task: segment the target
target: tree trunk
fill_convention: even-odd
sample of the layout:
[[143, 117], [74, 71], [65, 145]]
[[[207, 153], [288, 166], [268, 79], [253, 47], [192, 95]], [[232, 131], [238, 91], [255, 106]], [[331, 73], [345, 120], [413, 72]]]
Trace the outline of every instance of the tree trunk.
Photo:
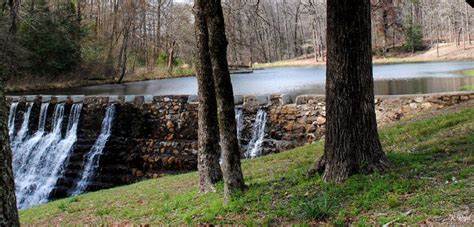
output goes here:
[[316, 30], [314, 24], [314, 22], [312, 26], [313, 30], [312, 35], [313, 43], [314, 57], [314, 61], [317, 62], [318, 62], [318, 54], [317, 49]]
[[220, 0], [209, 0], [208, 5], [207, 20], [209, 32], [209, 45], [212, 64], [218, 110], [218, 117], [220, 133], [221, 147], [223, 161], [222, 162], [222, 168], [225, 186], [224, 189], [225, 203], [228, 202], [230, 195], [233, 191], [244, 191], [245, 185], [241, 167], [241, 156], [238, 143], [236, 127], [233, 90], [228, 67], [227, 56], [227, 47], [228, 43], [226, 37], [224, 19]]
[[4, 94], [3, 87], [4, 89], [3, 80], [3, 75], [0, 75], [0, 145], [0, 213], [0, 226], [9, 226], [14, 227], [19, 226], [19, 219], [16, 204], [15, 190], [12, 167], [12, 155], [10, 146], [9, 142], [9, 138], [7, 122], [7, 107]]
[[175, 47], [176, 43], [177, 42], [173, 41], [170, 48], [168, 58], [168, 66], [167, 66], [169, 71], [171, 71], [173, 69], [174, 59]]
[[209, 37], [204, 10], [206, 5], [205, 0], [196, 0], [194, 5], [195, 27], [195, 32], [197, 43], [197, 49], [196, 74], [198, 82], [199, 109], [198, 114], [198, 142], [199, 146], [198, 151], [198, 168], [200, 179], [199, 183], [200, 187], [200, 191], [206, 193], [215, 191], [214, 184], [223, 179], [219, 161], [220, 156], [219, 145], [219, 133], [217, 115], [217, 105], [215, 97], [214, 81], [212, 73], [212, 65], [209, 50]]
[[349, 0], [330, 0], [327, 4], [328, 19], [327, 24], [327, 37], [328, 47], [326, 97], [327, 113], [327, 130], [324, 156], [319, 162], [317, 168], [323, 175], [324, 181], [341, 182], [354, 174], [386, 170], [390, 164], [384, 153], [378, 136], [375, 112], [371, 44], [370, 0], [353, 1]]
[[466, 22], [466, 31], [469, 45], [471, 45], [471, 36], [470, 23], [469, 18], [470, 20], [470, 14], [468, 8], [468, 4], [465, 4], [465, 8]]
[[120, 75], [118, 80], [117, 83], [121, 84], [127, 72], [128, 54], [128, 50], [130, 31], [130, 27], [132, 23], [132, 19], [128, 18], [127, 24], [125, 25], [123, 37], [123, 41], [121, 49], [119, 55], [119, 63]]
[[10, 14], [11, 21], [10, 32], [12, 34], [16, 34], [17, 30], [18, 30], [19, 16], [20, 0], [9, 0]]

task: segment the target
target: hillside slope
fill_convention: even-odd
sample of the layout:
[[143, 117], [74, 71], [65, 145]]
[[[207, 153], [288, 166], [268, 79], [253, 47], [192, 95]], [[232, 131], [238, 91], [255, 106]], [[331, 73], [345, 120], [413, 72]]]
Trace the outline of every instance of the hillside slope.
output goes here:
[[202, 195], [198, 193], [197, 182], [197, 173], [169, 176], [132, 185], [83, 195], [54, 202], [20, 212], [22, 224], [83, 224], [87, 223], [122, 224], [168, 224], [205, 223], [220, 224], [224, 223], [243, 224], [347, 223], [367, 224], [402, 223], [443, 223], [474, 224], [474, 220], [472, 215], [474, 199], [474, 108], [473, 105], [438, 116], [428, 116], [400, 123], [381, 130], [381, 137], [385, 149], [393, 163], [391, 172], [374, 174], [366, 176], [354, 176], [344, 183], [339, 185], [324, 183], [319, 176], [307, 176], [308, 171], [323, 151], [322, 142], [286, 152], [243, 162], [243, 167], [249, 189], [245, 194], [238, 196], [225, 208], [222, 201], [223, 186], [219, 185], [218, 193]]

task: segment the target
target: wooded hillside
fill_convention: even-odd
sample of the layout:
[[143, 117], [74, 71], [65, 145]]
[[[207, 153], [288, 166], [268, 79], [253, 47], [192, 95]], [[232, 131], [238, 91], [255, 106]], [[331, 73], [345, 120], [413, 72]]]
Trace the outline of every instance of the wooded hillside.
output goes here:
[[[13, 79], [25, 76], [31, 77], [71, 79], [106, 79], [120, 82], [130, 74], [173, 74], [180, 75], [189, 74], [194, 62], [195, 54], [193, 49], [195, 45], [193, 25], [192, 1], [159, 0], [0, 0], [0, 38], [3, 44], [0, 57], [1, 69]], [[234, 66], [245, 66], [257, 62], [261, 63], [303, 57], [313, 57], [317, 61], [325, 60], [326, 42], [326, 0], [226, 0], [223, 4], [229, 43], [228, 61]], [[414, 51], [445, 42], [456, 43], [461, 48], [472, 43], [473, 9], [463, 0], [372, 0], [372, 31], [374, 51], [378, 56], [397, 51]]]

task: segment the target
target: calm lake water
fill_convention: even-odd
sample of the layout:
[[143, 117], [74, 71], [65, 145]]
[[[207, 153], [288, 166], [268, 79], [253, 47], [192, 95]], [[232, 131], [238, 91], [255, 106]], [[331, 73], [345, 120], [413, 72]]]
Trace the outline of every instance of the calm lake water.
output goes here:
[[[464, 77], [457, 75], [454, 71], [474, 68], [474, 61], [418, 63], [381, 65], [374, 65], [375, 93], [381, 95], [420, 94], [443, 92], [459, 91], [465, 86], [474, 84], [474, 77]], [[258, 70], [251, 74], [242, 74], [232, 75], [234, 90], [235, 95], [254, 95], [287, 94], [294, 96], [302, 94], [325, 94], [325, 66], [319, 67], [289, 67]], [[32, 92], [28, 94], [69, 95], [192, 95], [197, 94], [197, 82], [195, 77], [168, 79], [120, 84], [102, 85], [79, 88]]]

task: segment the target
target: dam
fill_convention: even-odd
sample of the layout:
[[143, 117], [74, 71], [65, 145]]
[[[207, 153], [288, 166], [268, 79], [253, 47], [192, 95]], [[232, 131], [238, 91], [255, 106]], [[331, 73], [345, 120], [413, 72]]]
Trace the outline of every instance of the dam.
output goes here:
[[[44, 96], [8, 96], [7, 101], [10, 110], [8, 118], [9, 133], [11, 141], [18, 207], [23, 209], [55, 199], [132, 183], [147, 179], [197, 170], [197, 97], [192, 95], [156, 96]], [[325, 97], [321, 95], [302, 95], [295, 97], [288, 95], [272, 95], [268, 96], [234, 96], [238, 136], [242, 158], [253, 158], [264, 155], [281, 152], [292, 148], [317, 141], [324, 137], [326, 120]], [[423, 95], [376, 96], [376, 112], [379, 125], [384, 125], [425, 112], [444, 108], [474, 99], [474, 91]]]

